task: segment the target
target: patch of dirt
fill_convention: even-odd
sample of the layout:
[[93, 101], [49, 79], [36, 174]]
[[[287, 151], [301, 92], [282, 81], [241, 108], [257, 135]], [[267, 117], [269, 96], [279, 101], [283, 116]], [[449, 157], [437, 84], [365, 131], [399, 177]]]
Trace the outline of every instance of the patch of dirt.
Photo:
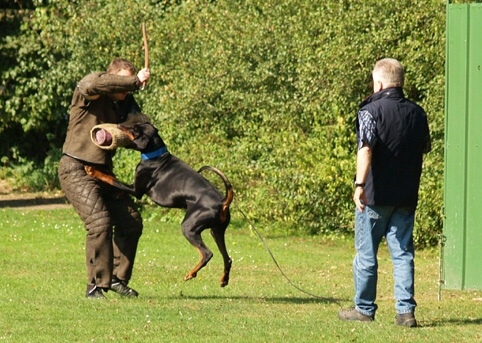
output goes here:
[[34, 209], [38, 210], [45, 209], [53, 209], [70, 208], [71, 206], [68, 202], [63, 192], [38, 192], [34, 193], [26, 192], [14, 191], [7, 181], [4, 180], [0, 180], [0, 209], [4, 208], [21, 209]]

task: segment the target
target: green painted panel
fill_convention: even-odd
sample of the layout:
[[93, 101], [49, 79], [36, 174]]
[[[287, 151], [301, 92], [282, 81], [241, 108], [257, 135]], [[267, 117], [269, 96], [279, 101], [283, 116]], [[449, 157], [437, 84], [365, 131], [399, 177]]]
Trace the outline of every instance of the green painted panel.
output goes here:
[[482, 275], [480, 267], [482, 260], [482, 250], [480, 247], [482, 240], [482, 172], [481, 168], [482, 164], [482, 72], [482, 4], [470, 5], [469, 38], [469, 46], [468, 53], [469, 59], [468, 72], [468, 123], [467, 162], [466, 166], [467, 170], [467, 186], [466, 235], [466, 248], [465, 279], [464, 288], [471, 289], [482, 288]]
[[464, 5], [449, 5], [447, 9], [447, 47], [446, 70], [446, 112], [445, 149], [444, 206], [445, 210], [444, 233], [446, 240], [444, 260], [444, 271], [445, 287], [452, 289], [462, 288], [464, 267], [464, 252], [463, 247], [465, 239], [464, 235], [465, 219], [465, 199], [466, 179], [465, 175], [466, 155], [466, 118], [467, 70], [468, 24], [468, 7]]
[[479, 267], [482, 260], [482, 249], [478, 248], [482, 240], [482, 174], [481, 170], [482, 160], [482, 4], [447, 4], [447, 44], [446, 75], [445, 140], [444, 206], [445, 210], [444, 233], [446, 240], [444, 259], [444, 271], [445, 287], [451, 289], [482, 289], [482, 274]]

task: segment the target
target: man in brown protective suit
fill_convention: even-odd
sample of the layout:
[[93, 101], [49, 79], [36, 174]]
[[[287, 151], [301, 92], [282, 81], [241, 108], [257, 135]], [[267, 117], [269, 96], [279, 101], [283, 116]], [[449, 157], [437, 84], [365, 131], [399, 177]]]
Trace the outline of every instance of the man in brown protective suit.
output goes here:
[[107, 72], [89, 74], [80, 81], [74, 92], [71, 107], [69, 124], [58, 171], [61, 186], [67, 198], [84, 222], [86, 233], [87, 298], [105, 298], [104, 291], [112, 290], [124, 296], [137, 297], [139, 293], [127, 286], [131, 277], [138, 241], [142, 233], [142, 219], [132, 199], [127, 194], [120, 194], [118, 190], [87, 175], [84, 166], [90, 165], [112, 174], [113, 166], [112, 160], [115, 150], [104, 150], [95, 145], [91, 140], [91, 129], [96, 125], [106, 123], [120, 123], [126, 120], [128, 114], [141, 112], [138, 105], [130, 92], [139, 89], [150, 77], [150, 72], [146, 67], [136, 74], [135, 65], [124, 59], [116, 59], [109, 66]]

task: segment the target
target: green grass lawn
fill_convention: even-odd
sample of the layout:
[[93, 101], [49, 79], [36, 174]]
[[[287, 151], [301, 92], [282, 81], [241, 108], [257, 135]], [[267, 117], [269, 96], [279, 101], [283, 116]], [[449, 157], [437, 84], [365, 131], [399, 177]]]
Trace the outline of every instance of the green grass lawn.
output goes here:
[[[0, 342], [292, 342], [477, 342], [482, 340], [482, 291], [442, 291], [442, 300], [438, 302], [438, 253], [437, 249], [418, 251], [416, 262], [417, 318], [421, 327], [414, 329], [401, 328], [393, 325], [395, 314], [392, 292], [393, 287], [391, 262], [386, 247], [381, 247], [378, 310], [375, 323], [340, 322], [337, 317], [339, 306], [326, 300], [312, 297], [295, 289], [281, 275], [261, 242], [237, 212], [233, 210], [233, 224], [227, 232], [227, 244], [233, 263], [230, 284], [225, 288], [218, 287], [222, 271], [222, 259], [208, 233], [203, 236], [216, 255], [197, 278], [187, 282], [182, 281], [185, 273], [197, 263], [198, 255], [181, 234], [179, 223], [162, 223], [162, 217], [145, 213], [145, 230], [140, 242], [133, 279], [130, 285], [141, 293], [138, 299], [125, 299], [109, 291], [107, 301], [85, 300], [84, 231], [81, 221], [72, 209], [33, 211], [18, 209], [0, 209]], [[318, 237], [275, 237], [261, 231], [284, 272], [298, 286], [311, 293], [338, 301], [345, 307], [351, 306], [353, 291], [351, 264], [354, 253], [352, 239], [328, 240]]]

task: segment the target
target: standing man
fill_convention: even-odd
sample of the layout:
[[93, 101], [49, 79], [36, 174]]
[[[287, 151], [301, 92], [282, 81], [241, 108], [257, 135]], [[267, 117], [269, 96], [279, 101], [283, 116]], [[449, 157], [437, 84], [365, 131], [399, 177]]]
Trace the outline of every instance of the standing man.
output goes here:
[[81, 80], [75, 89], [71, 105], [69, 125], [58, 172], [61, 186], [67, 198], [84, 222], [87, 233], [86, 238], [87, 298], [105, 298], [103, 292], [111, 290], [128, 297], [137, 297], [139, 293], [127, 286], [131, 276], [138, 243], [143, 227], [141, 217], [132, 199], [127, 194], [119, 194], [118, 190], [87, 175], [84, 166], [93, 166], [106, 172], [112, 174], [113, 167], [112, 158], [116, 151], [100, 149], [91, 140], [90, 133], [93, 126], [104, 123], [120, 123], [126, 120], [128, 113], [139, 113], [140, 109], [130, 92], [139, 89], [150, 77], [150, 71], [145, 68], [136, 73], [134, 65], [125, 59], [116, 59], [109, 66], [106, 72], [89, 74]]
[[354, 281], [355, 285], [354, 309], [349, 310], [343, 309], [338, 312], [340, 320], [371, 321], [375, 319], [378, 270], [377, 254], [380, 242], [385, 237], [389, 248], [394, 268], [394, 294], [396, 301], [396, 325], [411, 327], [418, 326], [414, 314], [417, 303], [414, 299], [414, 256], [413, 233], [415, 211], [418, 200], [418, 193], [422, 169], [423, 155], [431, 150], [430, 136], [426, 113], [421, 107], [405, 98], [402, 88], [404, 84], [404, 69], [398, 60], [387, 58], [377, 62], [372, 72], [374, 93], [361, 104], [356, 123], [356, 130], [358, 147], [354, 199], [356, 205], [355, 216], [355, 241], [356, 255], [353, 262]]

